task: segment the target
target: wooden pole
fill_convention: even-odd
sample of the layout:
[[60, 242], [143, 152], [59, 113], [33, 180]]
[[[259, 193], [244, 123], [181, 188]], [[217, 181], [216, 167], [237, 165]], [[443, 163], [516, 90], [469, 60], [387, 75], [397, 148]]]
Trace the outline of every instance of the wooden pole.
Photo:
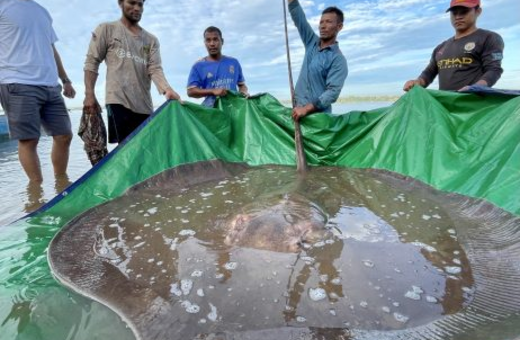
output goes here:
[[[307, 166], [305, 154], [303, 146], [301, 130], [299, 121], [294, 120], [295, 130], [295, 137], [294, 135], [296, 152], [297, 167], [297, 171], [304, 174], [307, 170]], [[288, 69], [290, 88], [292, 107], [295, 108], [296, 106], [295, 92], [294, 88], [292, 72], [290, 53], [288, 33], [287, 18], [287, 9], [286, 0], [283, 0], [284, 17], [285, 35], [287, 57], [288, 65]]]

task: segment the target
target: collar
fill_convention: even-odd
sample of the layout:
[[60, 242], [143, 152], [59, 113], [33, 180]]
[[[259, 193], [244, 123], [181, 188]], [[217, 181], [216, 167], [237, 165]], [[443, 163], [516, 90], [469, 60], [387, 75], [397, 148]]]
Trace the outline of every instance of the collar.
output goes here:
[[323, 48], [320, 47], [320, 41], [318, 41], [318, 49], [320, 52], [328, 49], [334, 52], [339, 51], [339, 43], [337, 41], [333, 44], [325, 47]]

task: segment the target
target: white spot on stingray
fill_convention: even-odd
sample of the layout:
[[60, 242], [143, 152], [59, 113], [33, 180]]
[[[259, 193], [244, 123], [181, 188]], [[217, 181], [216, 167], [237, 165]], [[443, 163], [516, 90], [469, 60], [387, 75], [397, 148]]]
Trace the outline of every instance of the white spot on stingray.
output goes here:
[[180, 288], [179, 287], [178, 283], [173, 283], [171, 286], [170, 292], [174, 295], [180, 297], [182, 294], [182, 292]]
[[191, 276], [194, 277], [201, 277], [203, 273], [201, 270], [196, 270], [192, 272]]
[[425, 298], [427, 302], [432, 303], [437, 303], [438, 300], [435, 297], [427, 295]]
[[394, 318], [399, 322], [404, 323], [406, 323], [409, 319], [410, 318], [402, 314], [398, 313], [393, 313]]
[[454, 266], [447, 266], [449, 267], [445, 267], [445, 271], [449, 274], [456, 275], [456, 274], [460, 274], [462, 269], [460, 268], [462, 267]]
[[[185, 230], [181, 230], [179, 233], [180, 236], [193, 236], [197, 233], [193, 230], [189, 229], [183, 229]], [[189, 222], [188, 220], [187, 222]]]
[[236, 269], [238, 264], [236, 263], [238, 262], [227, 262], [224, 266], [224, 268], [228, 270], [232, 270]]
[[218, 318], [217, 309], [213, 304], [209, 303], [210, 309], [210, 313], [208, 313], [207, 317], [210, 321], [215, 322]]
[[374, 267], [374, 263], [370, 260], [363, 260], [363, 264], [367, 267], [372, 268]]
[[184, 295], [188, 295], [193, 287], [193, 281], [188, 279], [185, 279], [181, 280], [181, 290]]
[[200, 307], [196, 304], [192, 304], [191, 302], [187, 301], [183, 301], [181, 304], [185, 309], [187, 313], [194, 314], [199, 312], [200, 311]]
[[308, 292], [309, 296], [312, 301], [319, 301], [325, 299], [327, 296], [326, 292], [324, 289], [320, 288], [310, 288]]
[[296, 320], [298, 323], [303, 323], [307, 321], [308, 320], [304, 317], [302, 316], [298, 316], [297, 315]]
[[416, 286], [412, 286], [412, 290], [405, 293], [405, 297], [417, 301], [421, 299], [421, 294], [424, 292], [420, 287]]

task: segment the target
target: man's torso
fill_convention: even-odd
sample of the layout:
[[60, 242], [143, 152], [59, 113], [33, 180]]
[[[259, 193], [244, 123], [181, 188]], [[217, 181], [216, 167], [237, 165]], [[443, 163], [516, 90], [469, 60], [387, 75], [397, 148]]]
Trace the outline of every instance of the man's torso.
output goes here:
[[[337, 44], [323, 49], [319, 49], [319, 39], [316, 35], [316, 38], [312, 44], [306, 46], [306, 52], [301, 72], [296, 85], [296, 97], [297, 105], [302, 106], [315, 101], [327, 88], [327, 77], [336, 58], [345, 59]], [[325, 111], [330, 112], [332, 108], [328, 107]]]
[[[188, 80], [188, 88], [193, 87], [197, 87], [203, 89], [208, 89], [223, 88], [236, 91], [238, 84], [244, 83], [244, 80], [239, 62], [235, 59], [227, 56], [223, 56], [219, 61], [211, 61], [204, 58], [197, 62], [193, 67]], [[210, 96], [205, 99], [203, 104], [207, 106], [213, 106], [215, 100], [215, 96]]]
[[[152, 49], [156, 44], [156, 39], [153, 35], [142, 29], [139, 35], [132, 34], [120, 21], [116, 21], [100, 25], [93, 34], [91, 43], [104, 45], [100, 48], [106, 50], [106, 54], [98, 57], [104, 59], [107, 66], [106, 104], [120, 104], [137, 113], [150, 114], [153, 110], [153, 106], [150, 92], [151, 84], [151, 79], [148, 73], [148, 65]], [[93, 50], [89, 47], [89, 54]]]
[[483, 54], [493, 51], [485, 51], [485, 46], [488, 39], [496, 39], [497, 35], [489, 31], [480, 29], [467, 36], [457, 39], [452, 38], [440, 44], [436, 49], [434, 57], [438, 68], [439, 80], [439, 89], [456, 91], [467, 85], [473, 84], [479, 80], [484, 73]]
[[52, 20], [48, 12], [38, 4], [33, 1], [7, 0], [2, 0], [0, 4], [0, 83], [17, 83], [29, 85], [52, 86], [57, 86], [58, 74], [52, 45], [58, 40], [52, 26]]

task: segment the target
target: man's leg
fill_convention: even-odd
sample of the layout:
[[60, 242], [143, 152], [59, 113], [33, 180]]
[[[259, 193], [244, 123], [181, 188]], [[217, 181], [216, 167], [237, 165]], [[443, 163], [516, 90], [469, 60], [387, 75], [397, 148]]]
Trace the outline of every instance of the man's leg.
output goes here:
[[151, 115], [135, 113], [122, 105], [118, 104], [107, 104], [108, 132], [109, 143], [120, 143], [124, 140], [147, 119], [151, 116]]
[[53, 166], [55, 176], [65, 176], [69, 160], [69, 151], [72, 138], [72, 134], [70, 118], [61, 93], [61, 86], [50, 88], [46, 88], [48, 96], [48, 99], [41, 111], [42, 119], [42, 124], [45, 130], [53, 139], [53, 144], [51, 154], [51, 159]]
[[24, 170], [30, 181], [37, 183], [42, 182], [43, 180], [41, 169], [40, 162], [37, 152], [37, 146], [40, 139], [32, 139], [28, 140], [18, 140], [18, 152], [19, 160]]
[[52, 148], [51, 157], [52, 162], [55, 176], [65, 176], [66, 174], [69, 158], [69, 153], [72, 135], [60, 135], [56, 136], [53, 136], [53, 144]]
[[37, 86], [18, 84], [0, 84], [0, 101], [7, 115], [11, 140], [12, 138], [18, 140], [18, 157], [23, 169], [30, 180], [36, 182], [42, 182], [42, 176], [40, 162], [37, 152], [37, 147], [40, 136], [40, 113], [39, 113], [44, 95], [41, 88]]

